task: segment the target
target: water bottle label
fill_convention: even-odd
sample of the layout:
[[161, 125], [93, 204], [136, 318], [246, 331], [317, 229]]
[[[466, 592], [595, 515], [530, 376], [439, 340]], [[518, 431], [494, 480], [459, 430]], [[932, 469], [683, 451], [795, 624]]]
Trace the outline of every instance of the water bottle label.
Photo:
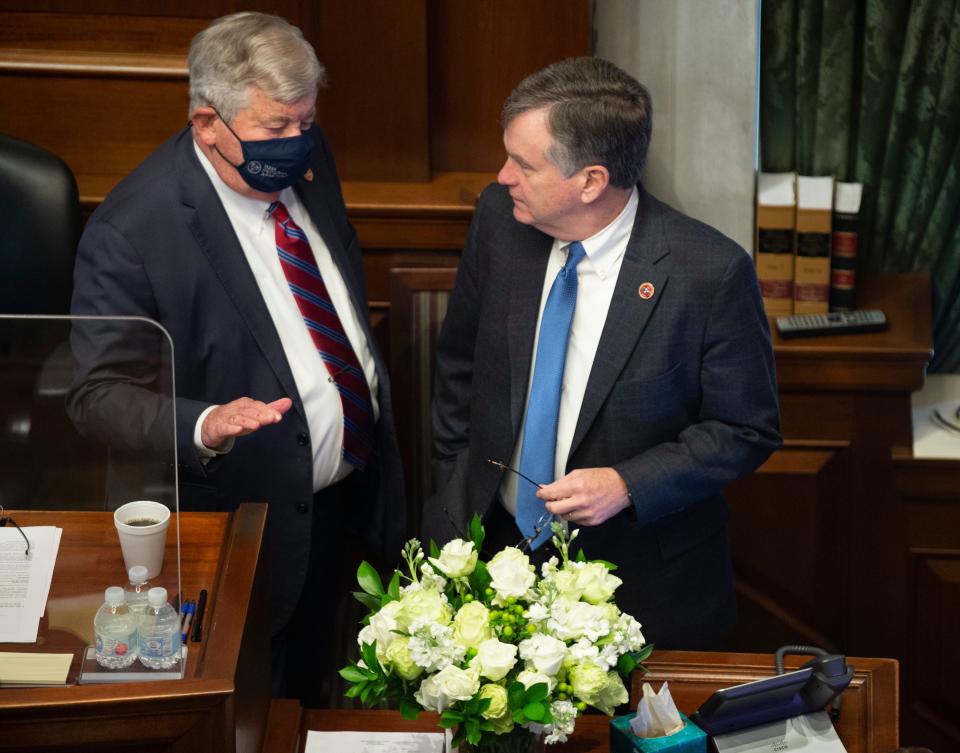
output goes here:
[[129, 653], [136, 637], [135, 633], [122, 638], [114, 638], [97, 634], [96, 639], [96, 653], [102, 656], [107, 656], [124, 657]]
[[161, 658], [168, 656], [174, 653], [173, 637], [155, 637], [143, 638], [142, 636], [140, 646], [140, 656]]

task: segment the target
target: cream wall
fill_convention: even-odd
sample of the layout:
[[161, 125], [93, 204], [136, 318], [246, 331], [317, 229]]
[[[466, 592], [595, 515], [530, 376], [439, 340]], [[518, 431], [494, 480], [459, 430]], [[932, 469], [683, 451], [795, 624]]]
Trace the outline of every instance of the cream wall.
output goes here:
[[752, 253], [756, 146], [757, 73], [759, 0], [595, 0], [596, 54], [624, 68], [649, 88], [653, 97], [654, 129], [644, 182], [650, 192], [676, 208], [721, 230]]

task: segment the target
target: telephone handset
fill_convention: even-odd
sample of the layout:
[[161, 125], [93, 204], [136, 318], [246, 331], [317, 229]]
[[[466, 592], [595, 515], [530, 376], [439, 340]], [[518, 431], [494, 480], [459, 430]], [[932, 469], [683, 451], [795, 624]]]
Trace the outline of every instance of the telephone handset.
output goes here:
[[[840, 699], [839, 694], [846, 688], [853, 676], [854, 668], [847, 664], [844, 655], [829, 653], [816, 647], [794, 645], [781, 647], [776, 653], [776, 667], [778, 675], [716, 691], [690, 718], [708, 734], [715, 735], [738, 730], [823, 709], [832, 700], [831, 718], [835, 720], [839, 716]], [[798, 654], [812, 654], [816, 656], [796, 670], [783, 673], [783, 657], [785, 653]]]

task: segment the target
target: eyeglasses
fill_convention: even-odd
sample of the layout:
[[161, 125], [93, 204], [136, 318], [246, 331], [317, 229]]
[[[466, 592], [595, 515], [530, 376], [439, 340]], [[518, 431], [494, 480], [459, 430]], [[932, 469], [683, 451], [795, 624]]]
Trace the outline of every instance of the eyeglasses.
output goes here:
[[[931, 421], [938, 427], [944, 430], [960, 434], [960, 424], [946, 418], [939, 410], [935, 408], [930, 415]], [[955, 420], [960, 420], [960, 407], [958, 407], [954, 414]]]
[[11, 517], [3, 515], [4, 508], [0, 504], [0, 527], [5, 527], [8, 523], [13, 525], [20, 533], [26, 543], [25, 556], [29, 558], [30, 544], [29, 540], [21, 528]]
[[[517, 544], [517, 548], [523, 551], [529, 550], [532, 545], [539, 537], [543, 530], [549, 526], [555, 519], [554, 514], [546, 511], [538, 520], [534, 527], [532, 534], [525, 537]], [[511, 472], [538, 488], [542, 488], [545, 485], [535, 481], [517, 470], [500, 461], [488, 459], [487, 462], [503, 470]]]

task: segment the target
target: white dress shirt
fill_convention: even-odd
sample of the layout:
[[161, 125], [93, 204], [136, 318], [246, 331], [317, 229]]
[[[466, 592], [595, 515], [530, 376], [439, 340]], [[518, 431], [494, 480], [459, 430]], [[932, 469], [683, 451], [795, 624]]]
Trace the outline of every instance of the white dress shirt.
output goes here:
[[[314, 492], [324, 488], [346, 477], [354, 468], [342, 458], [343, 415], [340, 395], [309, 334], [280, 264], [275, 241], [275, 220], [267, 214], [268, 202], [243, 196], [225, 184], [195, 142], [196, 153], [221, 201], [259, 288], [279, 337], [305, 411], [311, 437]], [[293, 220], [306, 234], [322, 277], [345, 332], [364, 371], [370, 390], [375, 421], [380, 416], [377, 397], [378, 383], [374, 360], [359, 317], [351, 301], [345, 282], [316, 226], [301, 204], [292, 188], [286, 188], [278, 196]], [[200, 426], [213, 405], [200, 416], [195, 429], [194, 440], [200, 454], [209, 457], [218, 454], [203, 445], [200, 439]], [[284, 396], [284, 394], [255, 396], [266, 403]]]
[[[581, 241], [586, 254], [576, 268], [578, 282], [577, 301], [570, 329], [562, 385], [558, 420], [554, 479], [533, 479], [540, 483], [549, 483], [564, 476], [569, 452], [590, 373], [615, 288], [625, 252], [633, 227], [638, 205], [638, 192], [635, 186], [624, 209], [610, 224], [594, 235]], [[528, 377], [527, 404], [535, 368], [540, 325], [549, 292], [558, 273], [566, 261], [570, 240], [555, 239], [550, 254], [543, 285], [530, 373]], [[529, 483], [512, 473], [506, 472], [499, 490], [504, 506], [511, 514], [515, 514], [517, 483]], [[511, 467], [519, 470], [520, 457], [525, 427], [526, 403], [523, 422], [510, 463]]]

